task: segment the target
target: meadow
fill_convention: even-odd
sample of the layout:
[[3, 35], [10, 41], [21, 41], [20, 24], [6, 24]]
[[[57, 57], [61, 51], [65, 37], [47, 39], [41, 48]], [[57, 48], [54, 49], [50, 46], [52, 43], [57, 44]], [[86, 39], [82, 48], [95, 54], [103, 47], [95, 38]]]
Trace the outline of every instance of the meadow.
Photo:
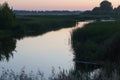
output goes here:
[[14, 32], [14, 34], [18, 34], [17, 36], [21, 35], [24, 36], [33, 36], [42, 34], [47, 32], [50, 31], [58, 30], [58, 29], [70, 27], [74, 26], [76, 23], [75, 19], [73, 19], [67, 16], [18, 16], [17, 19], [16, 23], [18, 23], [15, 25], [17, 26], [12, 29]]
[[19, 38], [27, 36], [35, 36], [43, 34], [50, 31], [59, 30], [57, 29], [72, 27], [76, 25], [76, 19], [75, 21], [76, 16], [37, 16], [33, 15], [35, 16], [16, 16], [16, 19], [15, 26], [10, 28], [11, 29], [1, 29], [0, 32], [1, 33], [0, 36], [1, 38], [10, 36], [14, 37]]

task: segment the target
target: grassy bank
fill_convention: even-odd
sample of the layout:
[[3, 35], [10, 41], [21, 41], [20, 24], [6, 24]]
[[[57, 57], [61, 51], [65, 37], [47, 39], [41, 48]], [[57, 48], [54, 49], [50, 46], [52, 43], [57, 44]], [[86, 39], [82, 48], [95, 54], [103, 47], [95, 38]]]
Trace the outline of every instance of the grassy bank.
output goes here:
[[16, 19], [16, 23], [13, 25], [17, 25], [15, 26], [10, 28], [2, 29], [0, 31], [1, 35], [0, 33], [0, 37], [9, 36], [13, 35], [11, 36], [15, 37], [19, 37], [19, 38], [27, 36], [34, 36], [43, 34], [50, 31], [57, 30], [63, 28], [72, 27], [76, 25], [76, 19], [74, 19], [78, 16], [66, 16], [68, 15], [64, 16], [56, 16], [58, 15], [54, 16], [37, 16], [33, 15], [35, 16], [17, 16]]
[[17, 26], [13, 28], [14, 34], [18, 34], [14, 36], [20, 36], [18, 35], [25, 36], [32, 36], [39, 35], [45, 33], [49, 31], [56, 30], [63, 28], [72, 27], [76, 25], [76, 23], [75, 19], [73, 19], [67, 16], [21, 16], [17, 17], [17, 24], [16, 24]]
[[119, 50], [120, 46], [120, 21], [114, 21], [112, 22], [96, 22], [88, 24], [87, 23], [84, 27], [73, 31], [72, 36], [72, 45], [74, 51], [75, 51], [74, 55], [75, 53], [75, 59], [85, 61], [98, 62], [105, 61], [120, 62], [119, 60], [120, 54], [119, 55], [120, 51], [120, 48]]

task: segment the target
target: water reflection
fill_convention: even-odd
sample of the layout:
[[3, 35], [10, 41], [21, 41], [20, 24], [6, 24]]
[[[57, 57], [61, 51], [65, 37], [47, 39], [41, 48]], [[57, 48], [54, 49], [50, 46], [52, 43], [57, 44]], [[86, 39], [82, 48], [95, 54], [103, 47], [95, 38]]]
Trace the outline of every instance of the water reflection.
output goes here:
[[16, 45], [16, 40], [14, 38], [10, 37], [6, 37], [4, 38], [0, 38], [0, 60], [5, 60], [5, 58], [8, 62], [9, 60], [9, 58], [13, 56], [13, 51], [15, 51]]
[[[23, 38], [23, 37], [18, 36], [18, 38], [16, 37], [9, 37], [0, 39], [0, 49], [1, 55], [0, 53], [1, 60], [7, 59], [6, 60], [9, 62], [3, 61], [0, 62], [1, 67], [3, 67], [7, 69], [11, 69], [15, 71], [15, 72], [19, 72], [20, 71], [22, 67], [26, 67], [26, 71], [28, 72], [32, 70], [35, 71], [36, 71], [39, 69], [46, 74], [44, 75], [46, 76], [50, 75], [52, 67], [54, 67], [57, 73], [58, 71], [59, 73], [59, 67], [62, 69], [68, 70], [68, 71], [74, 68], [73, 72], [75, 72], [80, 71], [85, 73], [92, 72], [96, 72], [97, 74], [97, 69], [101, 68], [101, 65], [82, 64], [73, 61], [74, 57], [71, 44], [69, 42], [71, 38], [71, 34], [72, 30], [78, 28], [90, 22], [78, 22], [77, 25], [71, 28], [64, 28], [57, 31], [52, 31], [48, 32], [43, 35], [35, 36], [37, 37], [27, 37], [29, 36]], [[11, 56], [15, 56], [14, 57], [10, 59]], [[13, 55], [13, 53], [14, 50], [16, 50], [16, 53], [15, 51]], [[4, 51], [4, 55], [3, 53]], [[21, 39], [22, 38], [24, 39]]]
[[[71, 35], [70, 34], [70, 33], [73, 28], [78, 26], [74, 26], [72, 27], [63, 28], [57, 31], [57, 29], [54, 29], [54, 31], [51, 31], [51, 29], [44, 32], [46, 34], [44, 34], [40, 32], [35, 33], [35, 31], [29, 31], [28, 29], [29, 34], [23, 34], [18, 31], [19, 32], [18, 34], [16, 30], [12, 36], [14, 37], [6, 38], [7, 39], [2, 38], [1, 40], [2, 46], [1, 44], [1, 50], [8, 51], [3, 55], [1, 52], [1, 59], [2, 57], [6, 56], [7, 61], [4, 60], [0, 62], [0, 67], [3, 67], [7, 69], [11, 69], [16, 72], [22, 71], [21, 70], [21, 68], [25, 67], [26, 72], [30, 72], [31, 70], [37, 72], [38, 70], [38, 69], [45, 73], [45, 76], [49, 76], [51, 72], [53, 66], [55, 68], [56, 72], [59, 72], [60, 67], [61, 69], [70, 70], [74, 66], [72, 50], [71, 49], [71, 44], [69, 44], [69, 40]], [[13, 55], [13, 52], [15, 49], [16, 51]], [[5, 47], [4, 50], [2, 47]], [[10, 57], [15, 56], [12, 58]]]

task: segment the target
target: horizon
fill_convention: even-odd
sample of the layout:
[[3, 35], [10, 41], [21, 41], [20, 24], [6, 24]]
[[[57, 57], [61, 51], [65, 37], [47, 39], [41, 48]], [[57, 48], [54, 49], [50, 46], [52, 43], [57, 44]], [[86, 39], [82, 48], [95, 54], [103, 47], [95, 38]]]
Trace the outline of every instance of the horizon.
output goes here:
[[[104, 0], [90, 0], [88, 3], [88, 0], [84, 1], [76, 0], [65, 0], [67, 1], [61, 0], [56, 0], [58, 1], [52, 0], [53, 1], [45, 0], [44, 1], [38, 0], [33, 0], [35, 1], [31, 0], [32, 1], [26, 0], [18, 0], [20, 1], [12, 0], [4, 0], [0, 2], [0, 4], [5, 3], [3, 2], [7, 2], [10, 6], [11, 7], [15, 10], [27, 10], [32, 11], [32, 10], [36, 11], [34, 10], [43, 11], [57, 11], [55, 10], [60, 11], [65, 11], [63, 10], [72, 11], [80, 11], [91, 10], [95, 7], [99, 7], [99, 4]], [[107, 0], [110, 1], [112, 3], [113, 7], [114, 8], [118, 6], [119, 6], [120, 2], [120, 0], [114, 0], [116, 1], [112, 0]], [[58, 3], [60, 4], [55, 4]]]

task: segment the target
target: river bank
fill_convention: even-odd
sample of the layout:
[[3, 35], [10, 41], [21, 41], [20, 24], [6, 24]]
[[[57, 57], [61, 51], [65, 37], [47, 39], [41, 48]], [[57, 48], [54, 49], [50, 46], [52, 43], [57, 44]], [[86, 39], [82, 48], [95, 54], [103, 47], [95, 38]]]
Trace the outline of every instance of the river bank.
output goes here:
[[120, 57], [119, 52], [120, 52], [119, 50], [119, 46], [120, 42], [119, 44], [120, 37], [119, 32], [120, 34], [120, 21], [112, 21], [108, 22], [95, 22], [87, 24], [82, 28], [77, 29], [73, 30], [72, 36], [72, 40], [71, 42], [74, 52], [75, 50], [74, 56], [75, 54], [75, 59], [84, 61], [99, 62], [103, 61], [104, 63], [104, 61], [119, 62], [119, 55]]
[[36, 36], [47, 32], [49, 31], [53, 31], [58, 30], [62, 28], [66, 28], [75, 26], [76, 24], [76, 23], [75, 19], [70, 18], [72, 17], [66, 16], [18, 16], [16, 20], [16, 24], [15, 25], [17, 26], [10, 28], [12, 29], [1, 29], [0, 32], [0, 34], [1, 32], [0, 37], [12, 36], [13, 38], [13, 36], [17, 38], [23, 37], [26, 36], [33, 36], [37, 35]]

